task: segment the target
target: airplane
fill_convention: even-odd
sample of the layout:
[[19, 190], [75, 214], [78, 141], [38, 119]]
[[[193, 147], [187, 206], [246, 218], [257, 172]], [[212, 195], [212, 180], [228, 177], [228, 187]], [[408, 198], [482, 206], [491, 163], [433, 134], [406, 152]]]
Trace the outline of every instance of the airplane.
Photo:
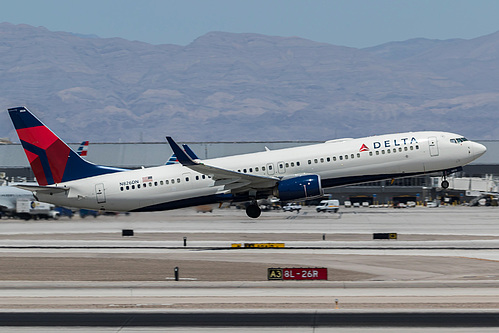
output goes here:
[[[18, 186], [33, 192], [38, 200], [58, 205], [99, 210], [140, 212], [165, 210], [230, 201], [235, 202], [250, 202], [245, 211], [249, 218], [257, 218], [262, 214], [256, 200], [275, 196], [283, 202], [321, 197], [325, 188], [438, 172], [445, 176], [460, 169], [486, 152], [486, 147], [457, 134], [432, 131], [399, 133], [353, 139], [349, 138], [332, 140], [312, 145], [202, 160], [192, 158], [170, 137], [165, 137], [180, 163], [133, 170], [97, 165], [84, 160], [79, 156], [25, 107], [15, 107], [8, 111], [38, 183], [36, 186]], [[441, 187], [449, 186], [445, 179]]]
[[32, 192], [15, 187], [14, 186], [2, 185], [0, 188], [0, 218], [2, 215], [6, 215], [10, 216], [16, 209], [16, 204], [18, 199], [35, 200], [34, 196]]

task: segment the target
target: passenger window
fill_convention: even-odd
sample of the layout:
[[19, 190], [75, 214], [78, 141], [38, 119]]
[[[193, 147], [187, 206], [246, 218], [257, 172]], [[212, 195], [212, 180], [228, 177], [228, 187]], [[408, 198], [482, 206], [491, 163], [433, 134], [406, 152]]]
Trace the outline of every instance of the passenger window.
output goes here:
[[320, 158], [320, 162], [323, 163], [324, 163], [324, 158]]
[[405, 149], [403, 150], [408, 151], [408, 148], [406, 147], [403, 148]]
[[123, 191], [125, 189], [122, 187], [120, 187], [120, 190]]
[[379, 151], [376, 151], [376, 155], [379, 155]]
[[149, 182], [149, 187], [152, 187], [152, 182]]
[[402, 148], [400, 146], [399, 151], [400, 152], [402, 152]]
[[253, 169], [251, 168], [249, 168], [249, 172], [252, 173], [253, 171]]
[[336, 161], [336, 156], [333, 156], [333, 161]]
[[346, 161], [348, 159], [348, 155], [346, 155], [344, 157]]
[[189, 182], [189, 177], [186, 177], [185, 180], [187, 182]]
[[135, 189], [135, 185], [133, 185], [131, 186], [132, 190]]
[[295, 163], [297, 164], [295, 165], [300, 166], [300, 162], [299, 161]]
[[137, 188], [140, 189], [141, 185], [139, 184], [137, 184]]
[[357, 157], [360, 158], [361, 154], [360, 156], [360, 153], [357, 153]]
[[243, 169], [243, 172], [246, 173], [247, 173], [247, 169]]
[[180, 183], [180, 178], [177, 178], [177, 183]]
[[265, 166], [262, 166], [262, 171], [265, 171]]
[[167, 180], [165, 180], [165, 184], [168, 185], [169, 183], [169, 181]]
[[199, 180], [199, 176], [197, 174], [196, 179], [197, 180]]
[[373, 156], [373, 152], [371, 150], [369, 153], [370, 156]]
[[126, 186], [126, 190], [129, 190], [130, 189], [129, 186]]
[[285, 163], [286, 168], [290, 167], [289, 166], [289, 163]]
[[318, 163], [318, 159], [314, 159], [314, 163], [318, 164], [316, 163]]
[[382, 150], [382, 154], [385, 154], [385, 150]]
[[393, 150], [393, 153], [396, 153], [397, 151], [397, 149], [395, 147]]
[[410, 146], [410, 150], [413, 150], [415, 148], [412, 146]]
[[417, 150], [419, 149], [419, 145], [417, 145], [415, 146]]
[[327, 157], [326, 160], [328, 162], [332, 161], [331, 160], [330, 157]]
[[308, 160], [308, 164], [311, 164], [311, 160]]
[[387, 153], [390, 154], [391, 152], [391, 150], [389, 149], [387, 149]]
[[291, 161], [291, 167], [294, 167], [295, 166], [293, 161], [292, 163]]
[[354, 153], [353, 155], [352, 153], [350, 157], [353, 159], [354, 159], [355, 155], [354, 157]]
[[268, 166], [269, 170], [272, 170], [273, 169], [272, 165], [270, 165]]
[[342, 160], [343, 160], [343, 156], [339, 156], [339, 159]]
[[173, 180], [172, 178], [171, 183], [174, 184], [175, 182], [174, 178]]
[[258, 172], [259, 170], [259, 168], [257, 167], [255, 167], [255, 172]]
[[154, 183], [154, 186], [158, 186], [158, 182], [156, 180]]

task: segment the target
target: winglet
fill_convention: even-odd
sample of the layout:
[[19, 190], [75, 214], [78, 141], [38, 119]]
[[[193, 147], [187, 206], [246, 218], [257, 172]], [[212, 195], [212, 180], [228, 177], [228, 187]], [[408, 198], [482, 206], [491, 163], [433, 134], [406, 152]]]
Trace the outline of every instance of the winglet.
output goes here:
[[199, 159], [197, 156], [187, 144], [183, 144], [182, 146], [189, 157], [194, 160]]
[[176, 155], [177, 159], [181, 164], [185, 166], [192, 165], [197, 165], [197, 163], [192, 160], [180, 147], [171, 137], [167, 136], [166, 138], [172, 149], [174, 154]]

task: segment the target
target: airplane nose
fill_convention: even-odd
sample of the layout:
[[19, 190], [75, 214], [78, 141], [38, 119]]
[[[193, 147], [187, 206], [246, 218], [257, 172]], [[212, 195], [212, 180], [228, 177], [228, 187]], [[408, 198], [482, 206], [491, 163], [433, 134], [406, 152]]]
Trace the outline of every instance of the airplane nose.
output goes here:
[[473, 152], [475, 157], [477, 158], [483, 155], [487, 150], [487, 149], [484, 145], [474, 142], [473, 143]]

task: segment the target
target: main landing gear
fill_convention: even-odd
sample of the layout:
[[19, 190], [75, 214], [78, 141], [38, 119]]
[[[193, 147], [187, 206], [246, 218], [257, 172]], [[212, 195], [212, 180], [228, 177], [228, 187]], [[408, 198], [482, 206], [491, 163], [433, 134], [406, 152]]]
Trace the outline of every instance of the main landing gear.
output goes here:
[[252, 201], [250, 205], [247, 206], [246, 211], [247, 216], [251, 218], [258, 218], [261, 214], [261, 210], [256, 201]]

